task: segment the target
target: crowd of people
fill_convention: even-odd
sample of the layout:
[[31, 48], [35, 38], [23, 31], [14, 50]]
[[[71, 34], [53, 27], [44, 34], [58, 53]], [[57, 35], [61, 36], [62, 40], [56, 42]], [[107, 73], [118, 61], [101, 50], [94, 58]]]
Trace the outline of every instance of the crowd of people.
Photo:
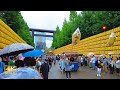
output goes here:
[[[0, 78], [3, 79], [48, 79], [49, 68], [50, 69], [52, 65], [52, 63], [53, 61], [55, 65], [55, 61], [53, 56], [52, 58], [50, 57], [44, 58], [44, 61], [42, 57], [24, 57], [17, 55], [19, 56], [11, 56], [3, 57], [1, 58], [0, 56]], [[13, 71], [17, 72], [13, 74]], [[9, 76], [8, 74], [9, 72]], [[26, 72], [26, 76], [25, 74]], [[32, 78], [31, 76], [32, 74]]]
[[108, 73], [112, 74], [116, 73], [119, 77], [120, 75], [120, 57], [112, 57], [112, 55], [109, 55], [108, 58], [104, 55], [96, 56], [98, 55], [92, 55], [90, 56], [83, 56], [79, 58], [81, 64], [81, 68], [84, 64], [84, 66], [89, 66], [91, 69], [96, 70], [97, 70], [97, 76], [101, 76], [101, 73], [102, 71], [106, 73], [110, 72]]
[[[78, 56], [67, 56], [63, 54], [59, 55], [55, 55], [51, 56], [44, 55], [44, 57], [23, 57], [18, 55], [18, 56], [3, 57], [2, 59], [0, 56], [0, 78], [3, 79], [3, 78], [6, 79], [48, 79], [49, 73], [52, 66], [53, 68], [53, 65], [56, 65], [56, 61], [58, 61], [59, 65], [59, 66], [61, 73], [66, 73], [65, 75], [67, 79], [71, 78], [71, 72], [74, 65], [71, 65], [72, 62], [78, 62], [79, 66], [80, 67], [82, 68], [84, 66], [89, 66], [89, 68], [90, 68], [97, 71], [97, 76], [101, 76], [101, 72], [103, 72], [113, 74], [115, 73], [116, 75], [120, 76], [120, 57], [112, 57], [110, 54], [107, 58], [105, 55], [96, 56], [98, 55], [84, 56], [86, 55]], [[4, 72], [14, 71], [18, 73], [14, 73], [14, 75], [10, 76]], [[20, 73], [21, 71], [22, 73], [22, 74]], [[33, 74], [28, 74], [31, 73]]]
[[[53, 55], [53, 56], [42, 55], [41, 57], [24, 57], [20, 54], [17, 56], [9, 56], [3, 57], [1, 58], [0, 56], [0, 78], [3, 79], [3, 78], [6, 79], [12, 79], [10, 78], [15, 79], [36, 79], [34, 78], [38, 79], [36, 78], [41, 79], [48, 79], [49, 72], [53, 64], [54, 65], [56, 64], [56, 60], [60, 61], [58, 60], [60, 60], [59, 55], [57, 56]], [[33, 73], [37, 73], [36, 74], [36, 75], [34, 74], [34, 76], [32, 75], [33, 77], [26, 77], [28, 74], [28, 76], [30, 76], [29, 74], [30, 72]], [[12, 74], [15, 69], [16, 71], [17, 73], [16, 74], [14, 73], [14, 75], [10, 76], [10, 72], [12, 72]], [[19, 74], [17, 71], [19, 71], [21, 73], [21, 72], [24, 73], [24, 74]], [[9, 77], [8, 74], [5, 73], [8, 72], [9, 72]], [[27, 72], [29, 72], [27, 75], [26, 71]], [[26, 73], [26, 76], [24, 75]], [[28, 68], [30, 69], [27, 69]]]
[[95, 70], [96, 70], [96, 76], [100, 77], [102, 72], [113, 74], [117, 74], [115, 75], [120, 76], [120, 57], [112, 57], [112, 55], [109, 55], [107, 58], [105, 55], [101, 55], [97, 56], [98, 55], [85, 56], [85, 55], [74, 57], [66, 57], [65, 55], [61, 55], [60, 57], [59, 64], [61, 73], [62, 72], [66, 71], [65, 72], [66, 74], [66, 78], [71, 78], [71, 74], [72, 68], [75, 66], [71, 66], [70, 63], [74, 61], [77, 62], [78, 62], [79, 66], [80, 67], [82, 68], [83, 66], [87, 66], [92, 69]]
[[[4, 68], [2, 68], [3, 70], [3, 72], [1, 72], [0, 77], [2, 79], [42, 79], [42, 77], [41, 76], [35, 68], [36, 62], [34, 58], [30, 57], [26, 57], [22, 60], [18, 59], [19, 58], [16, 59], [12, 57], [10, 57], [10, 61], [8, 61], [8, 65], [4, 64]], [[1, 60], [0, 64], [1, 62], [3, 63], [5, 62], [3, 62]], [[9, 68], [9, 69], [6, 68], [10, 67]]]
[[63, 54], [60, 56], [59, 65], [61, 73], [65, 72], [66, 73], [66, 77], [67, 79], [71, 78], [71, 73], [73, 67], [74, 69], [74, 64], [71, 63], [73, 62], [77, 62], [77, 60], [76, 56], [67, 56]]

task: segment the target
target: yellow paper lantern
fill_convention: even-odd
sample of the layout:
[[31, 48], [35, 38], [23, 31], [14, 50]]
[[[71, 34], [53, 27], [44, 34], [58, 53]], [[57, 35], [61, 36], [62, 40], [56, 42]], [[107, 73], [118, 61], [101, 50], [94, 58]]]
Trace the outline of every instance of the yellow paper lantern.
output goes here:
[[81, 34], [79, 29], [78, 29], [73, 33], [72, 38], [72, 42], [73, 44], [77, 44], [79, 41], [81, 37]]
[[112, 32], [107, 43], [107, 46], [112, 46], [114, 43], [116, 37], [114, 32]]

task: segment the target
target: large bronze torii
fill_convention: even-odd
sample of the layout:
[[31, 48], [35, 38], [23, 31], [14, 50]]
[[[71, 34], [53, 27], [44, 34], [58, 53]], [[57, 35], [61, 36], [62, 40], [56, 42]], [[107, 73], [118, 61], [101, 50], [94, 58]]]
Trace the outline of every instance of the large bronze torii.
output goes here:
[[[30, 28], [30, 30], [32, 33], [33, 38], [35, 37], [33, 36], [37, 36], [50, 37], [54, 37], [55, 33], [55, 31], [53, 30], [51, 30], [39, 29]], [[46, 35], [38, 34], [34, 34], [34, 32], [44, 32], [49, 33], [53, 33], [53, 35]]]

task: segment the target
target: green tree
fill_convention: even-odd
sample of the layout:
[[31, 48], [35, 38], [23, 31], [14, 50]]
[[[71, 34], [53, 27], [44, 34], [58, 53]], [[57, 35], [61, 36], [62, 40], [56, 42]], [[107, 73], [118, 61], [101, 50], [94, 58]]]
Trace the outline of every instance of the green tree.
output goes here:
[[56, 32], [54, 37], [53, 38], [52, 47], [55, 48], [59, 47], [59, 43], [58, 39], [60, 34], [60, 30], [58, 25], [56, 28]]
[[77, 12], [75, 11], [70, 11], [69, 20], [71, 21], [75, 21], [75, 19], [77, 16]]
[[[52, 47], [53, 46], [56, 48], [58, 48], [66, 45], [71, 43], [72, 41], [72, 35], [77, 28], [78, 28], [80, 23], [80, 18], [82, 17], [79, 17], [79, 14], [78, 16], [76, 11], [70, 11], [70, 13], [69, 20], [71, 21], [67, 21], [65, 18], [63, 24], [62, 29], [59, 34], [59, 35], [56, 36], [58, 37], [54, 37], [58, 39], [57, 40], [55, 43], [55, 39], [53, 41]], [[56, 45], [54, 44], [57, 43]]]
[[0, 11], [0, 19], [6, 23], [6, 19], [3, 18], [3, 17], [5, 13], [5, 11]]
[[61, 45], [63, 46], [67, 44], [67, 41], [68, 37], [67, 39], [68, 31], [68, 23], [65, 17], [63, 24], [63, 26], [61, 32]]

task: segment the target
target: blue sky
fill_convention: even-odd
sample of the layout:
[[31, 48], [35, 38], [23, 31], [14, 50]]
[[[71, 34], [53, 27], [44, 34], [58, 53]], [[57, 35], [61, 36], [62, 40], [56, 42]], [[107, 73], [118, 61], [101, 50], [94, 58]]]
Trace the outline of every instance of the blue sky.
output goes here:
[[[55, 30], [57, 25], [60, 27], [61, 30], [63, 23], [63, 22], [66, 17], [66, 20], [69, 20], [69, 17], [70, 11], [21, 11], [21, 13], [24, 19], [27, 23], [29, 27], [30, 28], [45, 29], [51, 30]], [[52, 42], [52, 38], [47, 38], [46, 41], [46, 46], [49, 47], [51, 46]], [[82, 11], [77, 11], [77, 13], [79, 13]]]

